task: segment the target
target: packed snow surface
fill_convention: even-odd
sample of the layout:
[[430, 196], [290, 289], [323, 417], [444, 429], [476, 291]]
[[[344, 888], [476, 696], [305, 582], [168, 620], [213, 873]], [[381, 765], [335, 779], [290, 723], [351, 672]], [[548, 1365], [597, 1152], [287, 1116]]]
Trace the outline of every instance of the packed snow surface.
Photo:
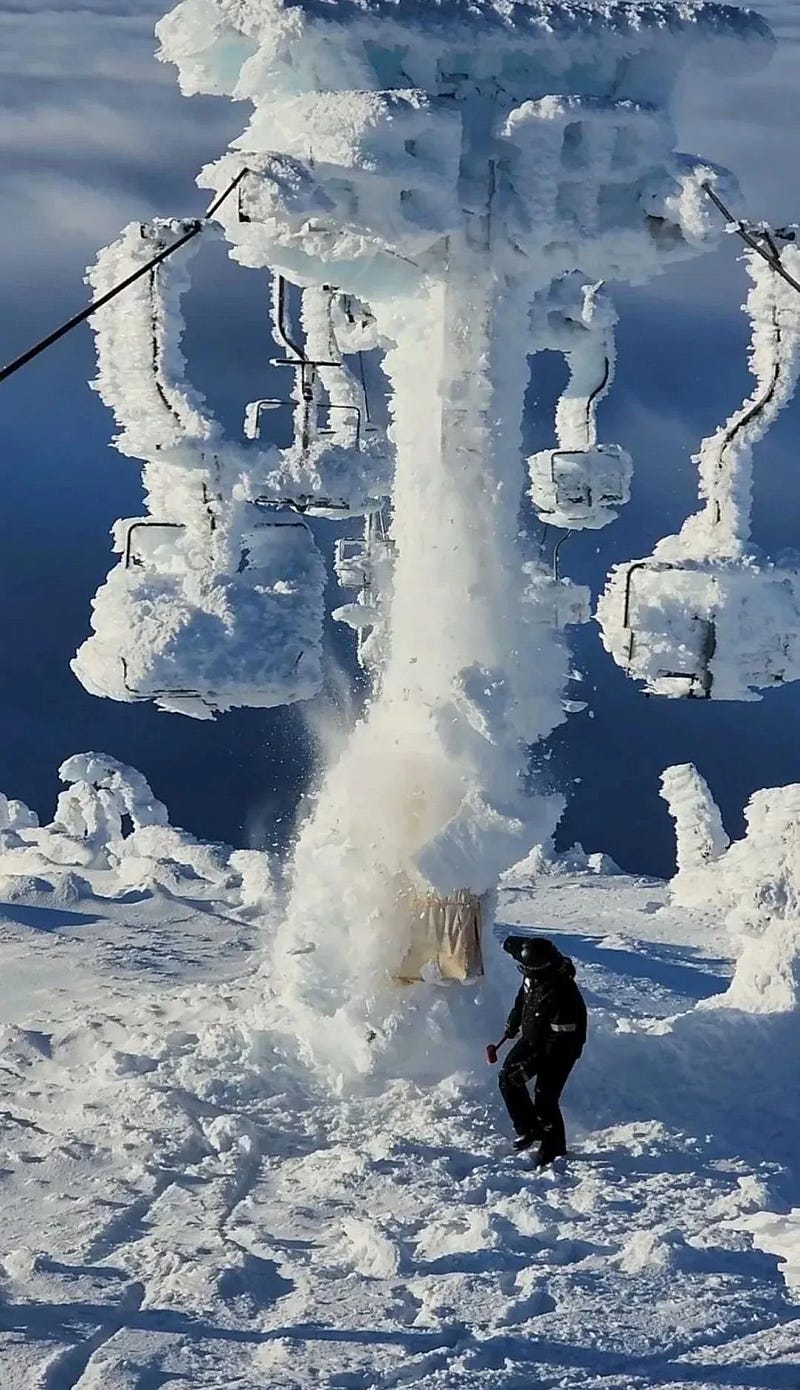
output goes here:
[[[550, 862], [540, 853], [510, 875], [500, 899], [498, 931], [542, 929], [573, 957], [590, 1007], [590, 1041], [564, 1096], [571, 1157], [543, 1175], [510, 1151], [510, 1134], [482, 1044], [498, 1037], [519, 977], [495, 941], [488, 943], [489, 976], [479, 996], [429, 985], [397, 993], [398, 1008], [414, 1018], [423, 1049], [415, 1064], [333, 1092], [299, 1058], [277, 990], [258, 966], [283, 912], [279, 884], [266, 856], [202, 844], [172, 826], [144, 780], [111, 759], [89, 754], [64, 765], [69, 788], [50, 827], [16, 804], [16, 830], [2, 833], [0, 932], [0, 1167], [4, 1212], [0, 1247], [0, 1384], [3, 1390], [148, 1390], [172, 1384], [192, 1390], [384, 1390], [410, 1383], [427, 1390], [698, 1390], [793, 1390], [800, 1381], [800, 1184], [794, 1074], [799, 1032], [796, 1010], [754, 1014], [728, 995], [732, 946], [714, 894], [693, 911], [670, 902], [666, 884], [624, 876], [597, 854]], [[779, 867], [763, 839], [739, 856]], [[320, 1013], [320, 1043], [335, 1055], [337, 1039]]]

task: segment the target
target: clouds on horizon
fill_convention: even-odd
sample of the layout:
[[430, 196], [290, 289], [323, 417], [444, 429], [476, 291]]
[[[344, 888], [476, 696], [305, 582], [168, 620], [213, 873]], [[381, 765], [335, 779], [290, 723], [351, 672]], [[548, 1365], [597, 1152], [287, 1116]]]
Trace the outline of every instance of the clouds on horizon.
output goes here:
[[242, 114], [219, 100], [181, 98], [171, 66], [157, 62], [154, 23], [166, 7], [162, 0], [141, 0], [127, 5], [98, 2], [81, 8], [47, 3], [6, 8], [0, 14], [0, 73], [3, 77], [0, 105], [0, 205], [11, 211], [0, 222], [0, 290], [7, 310], [0, 319], [0, 338], [8, 354], [41, 331], [45, 287], [52, 317], [77, 309], [86, 297], [82, 282], [85, 269], [129, 221], [159, 215], [198, 215], [207, 199], [193, 184], [200, 167], [224, 148], [242, 124]]

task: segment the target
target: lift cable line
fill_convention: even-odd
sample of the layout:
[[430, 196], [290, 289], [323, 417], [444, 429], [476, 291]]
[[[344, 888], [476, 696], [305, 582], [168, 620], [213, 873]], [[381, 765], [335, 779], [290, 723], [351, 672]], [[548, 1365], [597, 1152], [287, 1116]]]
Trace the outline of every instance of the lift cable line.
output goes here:
[[93, 301], [84, 309], [0, 370], [0, 384], [6, 380], [88, 319], [127, 288], [146, 275], [193, 239], [204, 229], [220, 207], [238, 186], [249, 170], [243, 167], [227, 187], [212, 203], [203, 218], [192, 221], [189, 225], [189, 230], [170, 246], [162, 250], [149, 261], [98, 299]]
[[[790, 286], [800, 293], [800, 282], [785, 269], [772, 239], [772, 233], [765, 231], [760, 234], [772, 249], [767, 251], [747, 223], [735, 217], [706, 181], [701, 186], [735, 232], [746, 244], [766, 261], [776, 273], [780, 275]], [[775, 235], [788, 240], [794, 240], [795, 233], [778, 231]]]

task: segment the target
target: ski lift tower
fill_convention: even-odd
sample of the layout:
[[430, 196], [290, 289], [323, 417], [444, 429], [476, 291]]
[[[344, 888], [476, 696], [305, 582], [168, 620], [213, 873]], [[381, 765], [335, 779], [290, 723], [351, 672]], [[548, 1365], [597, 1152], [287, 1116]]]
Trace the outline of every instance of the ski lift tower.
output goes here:
[[[387, 950], [398, 978], [419, 978], [428, 963], [456, 976], [480, 973], [479, 945], [463, 945], [477, 918], [461, 910], [492, 889], [499, 874], [547, 834], [541, 805], [522, 793], [528, 747], [560, 722], [568, 656], [552, 620], [557, 579], [531, 559], [519, 539], [519, 508], [527, 478], [520, 432], [531, 356], [548, 348], [566, 353], [573, 369], [571, 400], [560, 407], [555, 449], [528, 462], [533, 501], [565, 526], [603, 525], [627, 496], [630, 461], [618, 446], [598, 445], [593, 408], [612, 378], [611, 312], [595, 313], [602, 282], [639, 282], [715, 244], [721, 227], [702, 185], [735, 199], [731, 176], [705, 161], [675, 153], [669, 107], [676, 79], [690, 57], [730, 73], [770, 44], [768, 27], [752, 11], [690, 0], [184, 0], [158, 24], [162, 57], [177, 64], [184, 93], [214, 93], [254, 104], [248, 128], [225, 155], [202, 172], [200, 184], [219, 193], [241, 174], [237, 192], [217, 213], [233, 257], [307, 293], [332, 289], [368, 316], [389, 385], [395, 472], [391, 483], [393, 574], [384, 599], [388, 637], [377, 695], [301, 838], [299, 858], [336, 838], [355, 855], [363, 848], [384, 898], [378, 915], [392, 939]], [[348, 762], [366, 758], [371, 773], [348, 798], [343, 790]]]

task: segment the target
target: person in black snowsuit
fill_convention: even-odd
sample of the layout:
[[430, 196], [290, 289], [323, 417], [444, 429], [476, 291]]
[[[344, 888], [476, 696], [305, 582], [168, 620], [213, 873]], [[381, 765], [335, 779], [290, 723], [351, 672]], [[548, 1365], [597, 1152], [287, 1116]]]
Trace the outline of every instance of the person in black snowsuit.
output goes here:
[[[585, 1045], [587, 1029], [587, 1009], [575, 979], [575, 965], [547, 939], [512, 937], [505, 939], [504, 948], [513, 957], [524, 978], [505, 1026], [507, 1039], [519, 1038], [506, 1058], [499, 1075], [499, 1087], [517, 1136], [514, 1147], [521, 1151], [540, 1141], [536, 1164], [541, 1168], [566, 1153], [566, 1133], [558, 1101], [566, 1082]], [[536, 1077], [533, 1099], [528, 1090], [528, 1081]]]

